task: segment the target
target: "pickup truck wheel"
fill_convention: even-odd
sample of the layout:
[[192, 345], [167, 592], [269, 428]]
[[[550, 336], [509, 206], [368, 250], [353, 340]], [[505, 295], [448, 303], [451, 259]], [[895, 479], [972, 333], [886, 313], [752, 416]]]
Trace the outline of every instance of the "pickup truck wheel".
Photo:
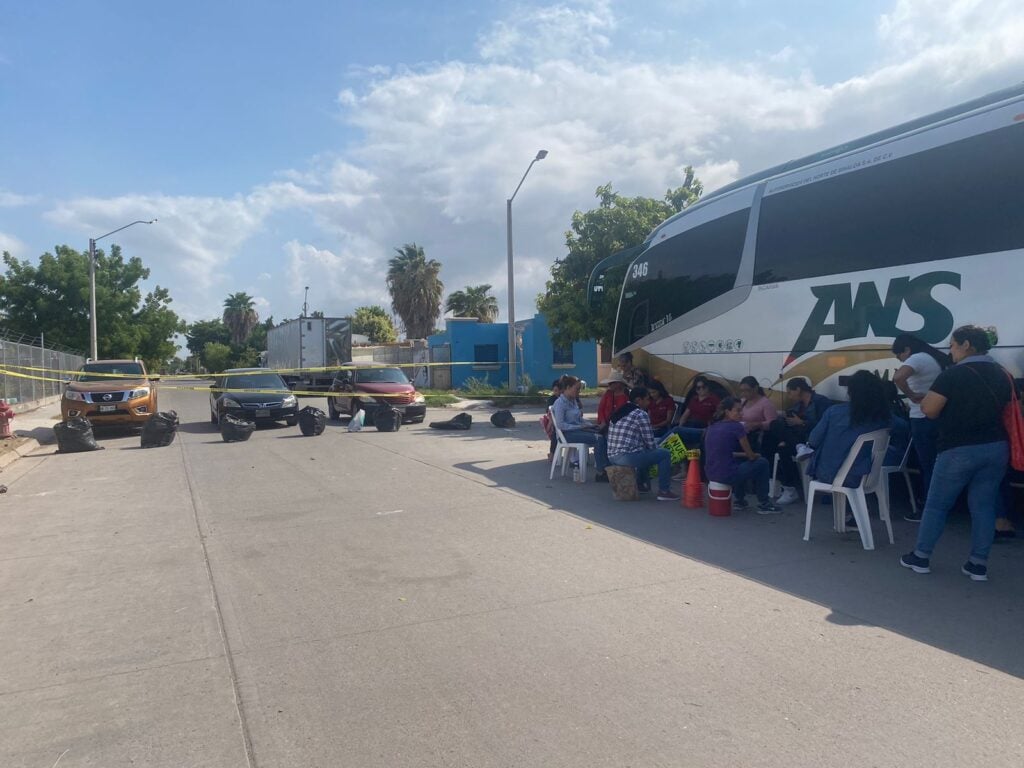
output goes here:
[[330, 397], [328, 399], [328, 414], [330, 419], [334, 421], [340, 421], [341, 417], [341, 413], [336, 409], [335, 402], [336, 398]]

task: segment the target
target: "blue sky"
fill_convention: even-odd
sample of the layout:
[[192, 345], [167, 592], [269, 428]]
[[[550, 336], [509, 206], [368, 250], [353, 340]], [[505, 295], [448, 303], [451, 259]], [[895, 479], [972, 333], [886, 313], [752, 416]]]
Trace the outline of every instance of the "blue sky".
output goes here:
[[449, 291], [488, 281], [505, 310], [504, 202], [538, 148], [552, 153], [535, 167], [515, 202], [518, 318], [530, 313], [553, 260], [564, 254], [564, 234], [574, 210], [592, 208], [596, 186], [611, 181], [622, 193], [660, 196], [691, 163], [710, 189], [761, 168], [1016, 83], [1024, 69], [1024, 21], [1016, 3], [1003, 0], [865, 0], [859, 3], [681, 0], [545, 2], [179, 2], [156, 4], [118, 1], [28, 3], [3, 0], [0, 33], [0, 248], [31, 259], [63, 242], [84, 249], [89, 239], [136, 219], [161, 220], [114, 236], [127, 254], [140, 256], [152, 270], [151, 283], [169, 287], [177, 310], [188, 320], [217, 316], [225, 295], [242, 289], [257, 297], [261, 315], [296, 316], [307, 284], [312, 308], [343, 315], [362, 303], [387, 303], [383, 276], [393, 248], [415, 240], [444, 265], [441, 275]]

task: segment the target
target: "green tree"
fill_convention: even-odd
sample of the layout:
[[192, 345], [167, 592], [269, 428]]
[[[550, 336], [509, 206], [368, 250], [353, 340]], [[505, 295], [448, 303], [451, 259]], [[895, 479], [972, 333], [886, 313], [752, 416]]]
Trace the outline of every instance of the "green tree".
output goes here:
[[567, 255], [555, 261], [545, 291], [537, 300], [539, 310], [545, 315], [556, 344], [564, 346], [576, 341], [596, 339], [603, 344], [611, 343], [622, 284], [627, 264], [609, 270], [602, 299], [594, 307], [588, 302], [587, 289], [591, 272], [600, 261], [622, 250], [642, 243], [653, 228], [670, 216], [696, 201], [704, 189], [701, 182], [695, 178], [692, 168], [686, 167], [683, 185], [674, 190], [668, 190], [663, 200], [641, 197], [624, 197], [613, 191], [611, 183], [597, 188], [598, 207], [585, 212], [577, 211], [573, 214], [571, 228], [566, 234]]
[[222, 318], [224, 323], [230, 331], [232, 344], [243, 345], [257, 324], [259, 319], [258, 314], [255, 309], [254, 299], [244, 292], [237, 292], [229, 296], [224, 303], [224, 309]]
[[446, 310], [454, 313], [456, 317], [476, 317], [481, 323], [492, 323], [496, 320], [498, 313], [498, 307], [497, 300], [489, 294], [492, 287], [489, 283], [476, 286], [468, 286], [463, 290], [456, 291], [449, 295], [446, 304]]
[[[7, 327], [32, 336], [45, 335], [49, 343], [85, 351], [90, 345], [89, 318], [89, 256], [66, 246], [58, 246], [53, 254], [44, 252], [37, 264], [17, 259], [5, 252], [2, 257], [6, 270], [0, 281], [0, 311]], [[150, 271], [137, 256], [125, 261], [119, 246], [113, 245], [108, 253], [98, 249], [96, 256], [96, 289], [98, 352], [101, 357], [143, 357], [153, 368], [160, 368], [175, 350], [171, 338], [183, 328], [176, 315], [169, 307], [171, 299], [166, 289], [158, 287], [144, 296], [137, 283], [149, 277]]]
[[230, 362], [232, 358], [232, 349], [228, 345], [215, 342], [207, 342], [204, 347], [201, 356], [203, 366], [210, 372], [215, 373], [219, 373], [231, 367]]
[[196, 321], [189, 325], [186, 331], [186, 346], [193, 355], [201, 355], [207, 343], [213, 342], [225, 345], [231, 344], [231, 333], [222, 320], [218, 319]]
[[392, 307], [401, 320], [408, 339], [425, 338], [430, 334], [439, 315], [444, 286], [439, 277], [441, 264], [435, 260], [427, 260], [422, 247], [412, 243], [395, 250], [398, 255], [390, 259], [386, 282], [387, 287], [392, 299]]
[[391, 318], [383, 307], [374, 305], [358, 307], [354, 311], [352, 317], [352, 333], [366, 335], [372, 344], [387, 344], [394, 343], [397, 339], [397, 334]]

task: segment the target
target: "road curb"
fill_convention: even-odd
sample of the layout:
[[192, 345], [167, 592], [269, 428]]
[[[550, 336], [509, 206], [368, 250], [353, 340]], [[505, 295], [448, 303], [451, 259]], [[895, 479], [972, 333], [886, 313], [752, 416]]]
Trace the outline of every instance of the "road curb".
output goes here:
[[41, 444], [34, 438], [28, 438], [25, 443], [19, 446], [11, 453], [0, 456], [0, 469], [4, 469], [22, 457], [31, 453], [40, 448]]

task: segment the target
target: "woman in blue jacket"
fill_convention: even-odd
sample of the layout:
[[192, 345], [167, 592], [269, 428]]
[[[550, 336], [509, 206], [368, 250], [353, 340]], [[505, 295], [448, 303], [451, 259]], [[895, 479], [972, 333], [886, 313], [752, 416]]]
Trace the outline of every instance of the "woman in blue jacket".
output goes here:
[[[870, 432], [891, 427], [892, 418], [883, 383], [879, 377], [866, 370], [859, 370], [850, 377], [848, 385], [849, 402], [835, 405], [826, 411], [809, 436], [808, 443], [814, 450], [808, 469], [808, 474], [817, 481], [832, 483], [858, 437]], [[864, 446], [847, 475], [844, 487], [856, 487], [871, 470], [871, 451], [869, 446]]]

